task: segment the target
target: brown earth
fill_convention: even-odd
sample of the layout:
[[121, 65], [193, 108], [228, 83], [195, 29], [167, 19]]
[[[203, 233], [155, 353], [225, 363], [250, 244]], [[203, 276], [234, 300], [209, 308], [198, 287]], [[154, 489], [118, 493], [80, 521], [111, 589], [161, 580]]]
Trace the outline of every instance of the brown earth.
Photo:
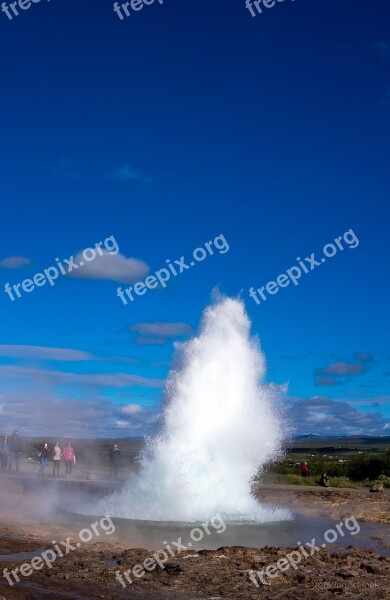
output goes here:
[[[390, 558], [369, 549], [362, 549], [351, 546], [325, 549], [320, 549], [301, 562], [297, 569], [291, 567], [273, 578], [263, 575], [263, 583], [257, 578], [258, 587], [249, 579], [249, 570], [261, 571], [296, 549], [269, 547], [261, 548], [223, 547], [216, 550], [184, 551], [167, 562], [164, 569], [159, 568], [139, 578], [131, 577], [133, 581], [130, 585], [123, 577], [123, 572], [143, 562], [152, 553], [147, 550], [126, 547], [120, 539], [110, 536], [110, 542], [92, 542], [55, 561], [51, 569], [45, 567], [26, 578], [20, 575], [21, 582], [10, 586], [5, 578], [0, 579], [0, 600], [115, 599], [153, 600], [174, 599], [192, 600], [199, 599], [282, 599], [322, 600], [333, 598], [380, 600], [390, 598]], [[353, 514], [358, 520], [381, 524], [382, 546], [387, 545], [390, 534], [390, 493], [371, 494], [366, 490], [346, 490], [267, 485], [258, 487], [257, 492], [260, 499], [313, 515], [320, 515], [337, 520]], [[0, 497], [0, 553], [2, 560], [1, 568], [15, 569], [32, 557], [16, 560], [11, 556], [4, 561], [7, 555], [23, 552], [38, 552], [53, 546], [52, 540], [77, 539], [78, 530], [45, 523], [39, 520], [39, 511], [36, 505], [32, 508], [27, 494], [13, 496], [11, 487], [9, 493]], [[114, 578], [117, 571], [121, 572], [126, 589]], [[29, 524], [20, 519], [22, 513]]]
[[258, 485], [255, 492], [260, 499], [272, 503], [287, 507], [293, 510], [310, 515], [317, 515], [334, 519], [340, 519], [353, 514], [359, 522], [378, 523], [390, 524], [390, 489], [385, 489], [383, 493], [370, 493], [368, 488], [354, 489], [310, 487], [287, 485]]

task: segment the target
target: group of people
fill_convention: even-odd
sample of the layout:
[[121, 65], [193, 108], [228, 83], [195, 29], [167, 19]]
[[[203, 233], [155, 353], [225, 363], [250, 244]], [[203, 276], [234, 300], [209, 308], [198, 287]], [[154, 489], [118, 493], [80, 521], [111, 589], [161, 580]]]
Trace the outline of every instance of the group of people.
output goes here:
[[[330, 487], [330, 482], [329, 484], [330, 479], [327, 473], [321, 473], [320, 479], [318, 483], [322, 486], [325, 487]], [[301, 464], [301, 473], [302, 477], [309, 477], [310, 473], [307, 462], [306, 461]]]
[[[60, 478], [60, 469], [61, 463], [65, 464], [65, 470], [66, 478], [72, 478], [72, 470], [76, 462], [76, 457], [74, 449], [71, 442], [67, 442], [64, 448], [61, 448], [60, 444], [57, 440], [53, 448], [49, 448], [48, 441], [43, 441], [38, 450], [39, 469], [38, 473], [39, 477], [44, 477], [45, 470], [49, 461], [51, 461], [53, 466], [53, 477]], [[17, 430], [9, 437], [7, 433], [0, 436], [0, 473], [11, 472], [13, 465], [16, 473], [19, 473], [19, 463], [22, 451], [22, 445], [20, 436]], [[117, 479], [121, 452], [117, 443], [110, 448], [110, 479]]]
[[60, 467], [61, 461], [64, 461], [66, 470], [66, 478], [70, 478], [72, 473], [72, 469], [76, 462], [75, 452], [70, 441], [62, 450], [57, 440], [54, 447], [50, 452], [47, 441], [44, 441], [39, 448], [38, 456], [40, 465], [38, 475], [42, 478], [48, 461], [51, 457], [53, 464], [53, 477], [59, 477]]
[[9, 438], [7, 434], [3, 434], [0, 439], [0, 471], [3, 473], [7, 471], [11, 471], [12, 465], [14, 463], [16, 473], [20, 472], [19, 471], [19, 461], [21, 454], [21, 450], [22, 450], [20, 437], [18, 431], [14, 431], [13, 435]]

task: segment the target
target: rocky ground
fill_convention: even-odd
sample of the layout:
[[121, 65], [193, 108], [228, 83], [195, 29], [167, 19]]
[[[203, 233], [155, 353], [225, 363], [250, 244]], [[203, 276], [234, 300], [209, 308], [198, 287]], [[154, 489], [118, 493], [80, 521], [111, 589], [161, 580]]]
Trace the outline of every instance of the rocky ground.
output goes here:
[[354, 515], [359, 522], [378, 523], [390, 524], [390, 489], [385, 489], [383, 493], [370, 493], [368, 488], [356, 489], [323, 488], [286, 485], [269, 485], [263, 486], [259, 485], [256, 490], [258, 497], [267, 502], [285, 506], [294, 511], [311, 515], [318, 515], [333, 519], [340, 519], [345, 516]]
[[[163, 569], [158, 568], [138, 578], [133, 576], [131, 585], [123, 576], [123, 572], [141, 563], [151, 555], [150, 551], [138, 548], [127, 548], [119, 538], [110, 537], [110, 542], [100, 541], [85, 545], [54, 561], [52, 568], [46, 566], [27, 577], [20, 576], [21, 581], [11, 587], [5, 578], [0, 579], [0, 600], [110, 599], [186, 599], [270, 599], [323, 599], [334, 598], [379, 600], [390, 598], [390, 553], [384, 550], [390, 548], [389, 539], [390, 493], [374, 495], [365, 490], [338, 490], [315, 488], [294, 488], [289, 486], [266, 486], [258, 488], [258, 494], [263, 501], [289, 506], [293, 510], [298, 508], [308, 514], [325, 516], [336, 521], [352, 514], [359, 520], [382, 524], [379, 528], [383, 553], [351, 546], [345, 547], [320, 548], [302, 560], [295, 570], [291, 565], [285, 572], [278, 571], [272, 578], [261, 572], [296, 549], [269, 547], [262, 548], [222, 547], [217, 550], [184, 551], [168, 561]], [[0, 543], [1, 567], [10, 570], [31, 559], [31, 555], [15, 558], [12, 554], [33, 552], [38, 554], [53, 546], [52, 540], [76, 539], [79, 530], [46, 524], [39, 520], [38, 511], [30, 513], [28, 526], [17, 517], [23, 511], [26, 518], [26, 498], [18, 497], [4, 509], [4, 501], [0, 506]], [[126, 588], [115, 578], [119, 570]], [[249, 576], [251, 571], [260, 572], [259, 576], [254, 575], [254, 583]]]

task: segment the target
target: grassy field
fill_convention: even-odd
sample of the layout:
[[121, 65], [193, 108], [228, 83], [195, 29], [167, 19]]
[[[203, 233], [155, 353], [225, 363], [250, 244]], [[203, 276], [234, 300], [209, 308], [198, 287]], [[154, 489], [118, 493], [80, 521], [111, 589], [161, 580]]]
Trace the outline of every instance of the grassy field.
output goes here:
[[[265, 484], [275, 484], [309, 486], [319, 486], [319, 477], [315, 476], [303, 477], [297, 474], [280, 474], [269, 471], [260, 478], [260, 481]], [[370, 486], [371, 482], [367, 481], [355, 482], [346, 477], [335, 477], [330, 479], [330, 486], [338, 488], [348, 488], [359, 489]]]
[[[373, 438], [361, 437], [349, 438], [301, 439], [293, 441], [287, 448], [283, 459], [269, 465], [261, 481], [268, 483], [280, 483], [306, 486], [317, 485], [321, 473], [328, 473], [331, 487], [340, 487], [359, 488], [371, 485], [373, 481], [381, 481], [385, 487], [390, 487], [390, 436]], [[301, 465], [306, 460], [310, 473], [309, 477], [302, 477], [300, 469]]]

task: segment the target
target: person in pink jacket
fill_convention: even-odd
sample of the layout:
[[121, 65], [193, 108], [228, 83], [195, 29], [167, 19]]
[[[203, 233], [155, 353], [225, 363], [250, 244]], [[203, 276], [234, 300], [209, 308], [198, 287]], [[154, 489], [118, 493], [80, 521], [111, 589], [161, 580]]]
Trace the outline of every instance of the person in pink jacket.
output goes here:
[[75, 455], [74, 448], [72, 447], [70, 442], [68, 442], [62, 453], [63, 458], [65, 462], [66, 470], [66, 476], [67, 478], [71, 477], [72, 469], [72, 468], [76, 461]]

